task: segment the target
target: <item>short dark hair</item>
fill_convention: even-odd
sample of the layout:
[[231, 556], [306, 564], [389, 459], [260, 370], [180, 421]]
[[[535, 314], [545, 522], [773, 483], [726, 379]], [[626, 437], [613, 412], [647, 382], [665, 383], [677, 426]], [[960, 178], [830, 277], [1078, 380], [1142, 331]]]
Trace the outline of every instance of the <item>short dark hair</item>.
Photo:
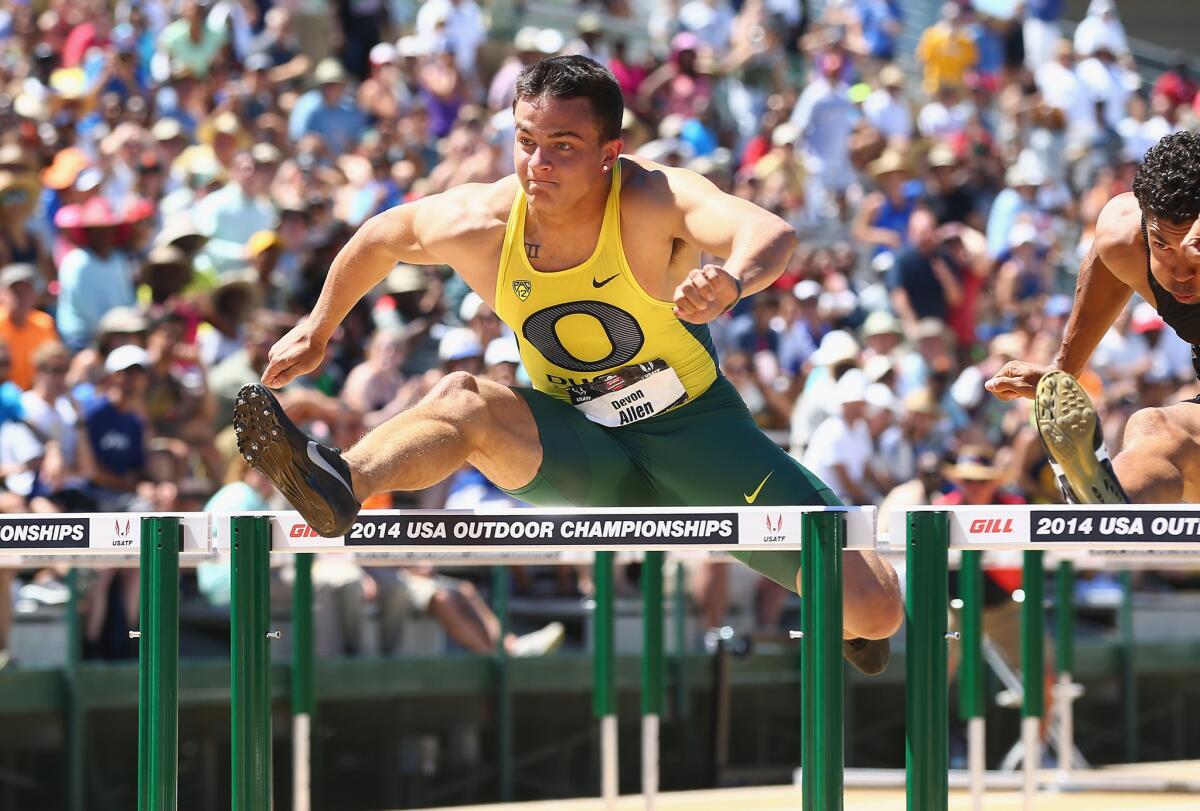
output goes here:
[[612, 72], [592, 59], [579, 55], [566, 55], [541, 60], [523, 69], [517, 78], [514, 110], [517, 101], [535, 102], [544, 99], [563, 99], [586, 98], [590, 103], [598, 123], [599, 132], [602, 142], [620, 138], [624, 106], [621, 88]]
[[1147, 152], [1134, 180], [1133, 190], [1143, 214], [1150, 214], [1175, 222], [1190, 222], [1200, 216], [1200, 135], [1185, 130], [1165, 136]]

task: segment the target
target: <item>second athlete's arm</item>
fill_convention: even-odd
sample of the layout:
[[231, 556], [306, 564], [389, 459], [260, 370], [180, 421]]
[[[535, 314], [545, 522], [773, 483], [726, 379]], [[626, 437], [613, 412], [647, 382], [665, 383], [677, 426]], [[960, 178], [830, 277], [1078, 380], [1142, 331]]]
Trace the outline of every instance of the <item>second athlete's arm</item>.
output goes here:
[[1103, 337], [1119, 316], [1131, 297], [1133, 289], [1106, 265], [1100, 254], [1100, 248], [1094, 243], [1081, 265], [1072, 308], [1057, 355], [1050, 366], [1021, 361], [1009, 361], [986, 385], [987, 390], [1004, 400], [1033, 396], [1038, 382], [1047, 371], [1058, 369], [1078, 378]]

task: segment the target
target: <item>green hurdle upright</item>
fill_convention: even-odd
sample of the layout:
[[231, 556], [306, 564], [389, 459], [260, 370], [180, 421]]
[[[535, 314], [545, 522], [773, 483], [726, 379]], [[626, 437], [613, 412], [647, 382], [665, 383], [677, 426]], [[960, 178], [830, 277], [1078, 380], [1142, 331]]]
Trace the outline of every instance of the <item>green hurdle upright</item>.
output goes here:
[[292, 683], [291, 690], [293, 761], [292, 811], [308, 811], [311, 807], [311, 738], [312, 718], [315, 708], [315, 696], [313, 674], [314, 655], [312, 574], [313, 554], [295, 555], [295, 572], [292, 596]]
[[593, 714], [600, 721], [601, 793], [606, 809], [615, 808], [618, 792], [618, 759], [615, 672], [614, 556], [612, 552], [597, 552], [594, 557], [593, 574], [595, 592], [593, 622]]
[[232, 744], [231, 749], [232, 811], [271, 811], [272, 767], [270, 659], [268, 645], [270, 629], [269, 581], [270, 519], [265, 516], [236, 516], [231, 519], [232, 558], [231, 621], [231, 688]]
[[972, 811], [981, 811], [983, 806], [984, 780], [986, 763], [985, 688], [985, 673], [982, 653], [984, 600], [984, 585], [981, 551], [963, 551], [959, 573], [960, 595], [962, 601], [961, 620], [961, 663], [958, 676], [960, 717], [967, 724], [969, 781]]
[[659, 786], [660, 754], [660, 721], [664, 702], [665, 686], [663, 581], [664, 553], [660, 551], [645, 552], [641, 573], [643, 608], [643, 653], [641, 670], [642, 682], [641, 708], [642, 712], [642, 789], [647, 811], [651, 811], [655, 807]]
[[139, 640], [139, 716], [138, 811], [175, 811], [177, 806], [178, 738], [178, 689], [179, 555], [182, 536], [178, 517], [153, 517], [140, 519], [140, 631], [131, 634]]
[[1073, 703], [1081, 694], [1081, 688], [1073, 682], [1075, 628], [1074, 579], [1074, 565], [1068, 560], [1062, 560], [1056, 570], [1056, 660], [1057, 682], [1054, 695], [1058, 722], [1058, 758], [1061, 775], [1068, 779], [1073, 767], [1074, 751]]
[[945, 512], [909, 512], [907, 516], [907, 578], [906, 735], [907, 811], [948, 811], [949, 779], [947, 668], [948, 571], [949, 521]]
[[1024, 573], [1023, 580], [1024, 600], [1021, 606], [1021, 662], [1023, 681], [1022, 722], [1024, 793], [1027, 809], [1037, 787], [1037, 772], [1041, 759], [1041, 742], [1040, 731], [1044, 708], [1044, 572], [1042, 551], [1025, 551], [1024, 556]]
[[806, 512], [802, 519], [801, 586], [801, 689], [802, 715], [801, 724], [802, 806], [805, 811], [840, 811], [843, 807], [844, 739], [842, 661], [842, 557], [846, 531], [844, 513], [832, 512]]

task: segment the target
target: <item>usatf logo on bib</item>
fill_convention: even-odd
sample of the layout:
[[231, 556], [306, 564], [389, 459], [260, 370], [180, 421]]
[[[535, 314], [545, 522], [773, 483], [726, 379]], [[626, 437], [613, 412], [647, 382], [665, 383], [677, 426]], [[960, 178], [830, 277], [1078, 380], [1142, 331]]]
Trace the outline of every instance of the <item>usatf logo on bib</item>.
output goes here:
[[531, 293], [531, 282], [528, 280], [517, 280], [512, 283], [514, 292], [518, 299], [523, 302], [527, 300]]

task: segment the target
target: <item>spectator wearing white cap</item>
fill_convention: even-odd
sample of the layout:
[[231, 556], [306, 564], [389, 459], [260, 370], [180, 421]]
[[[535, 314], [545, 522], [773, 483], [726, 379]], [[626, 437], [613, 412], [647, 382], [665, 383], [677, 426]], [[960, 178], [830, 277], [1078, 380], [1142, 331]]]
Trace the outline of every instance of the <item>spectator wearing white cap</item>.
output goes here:
[[1106, 51], [1117, 57], [1121, 57], [1129, 53], [1128, 39], [1123, 25], [1119, 17], [1115, 0], [1091, 0], [1085, 17], [1074, 30], [1074, 46], [1076, 54], [1082, 58], [1091, 56], [1102, 50]]
[[877, 88], [870, 93], [863, 105], [863, 113], [866, 120], [894, 146], [902, 148], [912, 139], [914, 123], [911, 108], [904, 91], [904, 72], [895, 64], [886, 64], [878, 74]]
[[903, 328], [899, 320], [891, 311], [879, 310], [869, 314], [863, 323], [862, 336], [865, 345], [863, 354], [865, 362], [869, 362], [879, 357], [891, 359], [894, 352], [899, 349], [904, 337]]
[[510, 387], [518, 385], [518, 375], [520, 371], [521, 360], [518, 346], [514, 337], [510, 336], [503, 336], [494, 339], [486, 345], [484, 356], [485, 376], [497, 382]]
[[820, 423], [832, 413], [829, 390], [845, 373], [860, 366], [861, 358], [861, 348], [853, 335], [843, 330], [832, 330], [824, 335], [817, 349], [808, 360], [809, 371], [804, 382], [804, 388], [795, 402], [790, 419], [789, 452], [798, 459], [802, 458], [809, 441]]
[[390, 43], [382, 42], [373, 46], [368, 56], [370, 73], [360, 85], [357, 94], [357, 104], [364, 114], [374, 120], [393, 120], [410, 109], [413, 102], [413, 95], [408, 85], [402, 78], [399, 66], [401, 56], [396, 46]]
[[521, 70], [548, 55], [554, 55], [544, 53], [541, 47], [552, 45], [546, 38], [539, 36], [542, 30], [534, 26], [526, 26], [519, 29], [513, 37], [513, 50], [498, 69], [489, 86], [487, 100], [489, 109], [495, 113], [511, 109], [515, 93], [515, 85], [516, 79]]
[[105, 511], [129, 509], [136, 496], [136, 490], [146, 463], [145, 439], [146, 423], [142, 416], [150, 363], [148, 352], [140, 346], [125, 344], [110, 352], [104, 363], [105, 376], [98, 389], [98, 395], [86, 408], [84, 421], [95, 465], [92, 477], [96, 497]]
[[866, 380], [860, 369], [848, 370], [838, 381], [833, 391], [834, 412], [819, 424], [801, 459], [801, 463], [816, 476], [829, 485], [843, 502], [850, 505], [863, 505], [871, 503], [873, 496], [879, 489], [869, 465], [874, 449], [870, 428], [867, 421]]
[[1008, 169], [1005, 175], [1006, 188], [997, 195], [989, 212], [986, 230], [988, 253], [993, 258], [999, 258], [1009, 247], [1009, 236], [1012, 229], [1019, 220], [1024, 219], [1036, 222], [1039, 216], [1038, 194], [1046, 179], [1040, 163], [1024, 153], [1019, 160]]
[[[899, 447], [896, 439], [902, 435], [901, 421], [902, 407], [897, 395], [884, 383], [872, 382], [868, 376], [864, 397], [867, 404], [866, 420], [873, 444], [873, 453], [868, 465], [875, 482], [875, 499], [881, 498], [895, 486], [911, 477], [913, 472], [912, 467], [911, 448], [908, 455], [894, 453]], [[892, 454], [884, 453], [885, 448], [892, 450]]]
[[812, 279], [803, 279], [793, 287], [792, 294], [796, 304], [791, 309], [791, 321], [780, 336], [778, 356], [781, 368], [794, 378], [799, 376], [803, 365], [816, 350], [822, 339], [832, 329], [818, 306], [823, 291], [820, 283]]
[[458, 371], [465, 371], [472, 374], [478, 374], [482, 371], [484, 350], [474, 331], [467, 327], [456, 327], [446, 331], [439, 341], [438, 356], [443, 372], [447, 374]]
[[483, 347], [487, 347], [507, 331], [493, 309], [483, 301], [479, 295], [472, 291], [465, 296], [460, 304], [458, 313], [460, 321], [473, 332], [479, 345]]
[[1045, 298], [1052, 292], [1053, 278], [1053, 269], [1038, 242], [1037, 228], [1031, 222], [1021, 221], [1014, 225], [1009, 236], [1010, 256], [999, 268], [995, 280], [996, 305], [1007, 317], [1020, 319], [1032, 313], [1040, 311]]
[[431, 40], [437, 37], [445, 38], [459, 70], [466, 74], [474, 74], [479, 49], [486, 39], [487, 31], [482, 12], [476, 0], [427, 0], [419, 9], [416, 20], [416, 34], [420, 37]]

